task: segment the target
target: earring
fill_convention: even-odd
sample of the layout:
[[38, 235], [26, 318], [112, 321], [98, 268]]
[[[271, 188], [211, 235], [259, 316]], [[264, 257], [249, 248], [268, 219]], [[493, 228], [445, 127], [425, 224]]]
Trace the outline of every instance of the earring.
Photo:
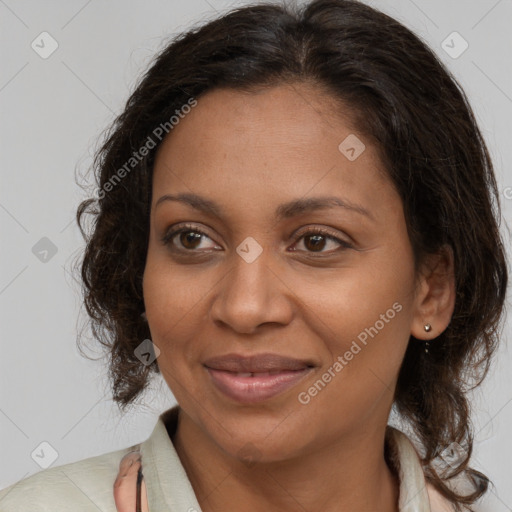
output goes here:
[[[424, 329], [426, 332], [430, 332], [432, 329], [432, 328], [431, 324], [428, 323], [424, 325]], [[427, 341], [425, 345], [425, 351], [424, 349], [425, 354], [428, 354], [429, 350], [429, 341]]]
[[147, 323], [147, 319], [145, 311], [140, 315]]

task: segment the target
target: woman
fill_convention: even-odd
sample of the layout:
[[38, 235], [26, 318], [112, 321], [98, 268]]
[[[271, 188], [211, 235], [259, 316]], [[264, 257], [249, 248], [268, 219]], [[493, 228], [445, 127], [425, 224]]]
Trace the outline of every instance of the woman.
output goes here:
[[[173, 511], [434, 511], [466, 510], [487, 491], [488, 478], [469, 467], [473, 441], [465, 385], [483, 379], [496, 345], [507, 283], [506, 262], [498, 228], [499, 206], [492, 163], [464, 93], [434, 55], [415, 35], [391, 18], [357, 1], [315, 0], [300, 8], [266, 4], [239, 8], [175, 39], [154, 61], [113, 126], [95, 162], [98, 181], [96, 197], [81, 204], [77, 216], [80, 227], [85, 213], [96, 216], [82, 265], [86, 304], [97, 338], [109, 349], [114, 398], [123, 410], [143, 391], [152, 372], [161, 373], [179, 404], [163, 413], [149, 439], [140, 445], [44, 471], [1, 492], [2, 511], [34, 510]], [[408, 435], [387, 423], [393, 409]]]

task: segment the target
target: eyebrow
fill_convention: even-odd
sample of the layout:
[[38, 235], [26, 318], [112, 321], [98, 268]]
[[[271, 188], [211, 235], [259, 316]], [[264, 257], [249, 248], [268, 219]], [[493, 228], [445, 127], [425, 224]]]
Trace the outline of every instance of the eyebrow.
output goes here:
[[[275, 211], [275, 216], [277, 220], [281, 220], [302, 214], [324, 209], [331, 209], [336, 207], [340, 207], [358, 213], [367, 217], [372, 220], [375, 220], [374, 216], [367, 209], [360, 205], [352, 203], [344, 199], [334, 196], [322, 196], [320, 197], [302, 198], [284, 203], [278, 206]], [[206, 214], [220, 218], [224, 217], [222, 209], [218, 204], [211, 200], [193, 193], [181, 193], [176, 195], [166, 194], [160, 197], [155, 204], [155, 208], [165, 201], [174, 201], [184, 203]]]

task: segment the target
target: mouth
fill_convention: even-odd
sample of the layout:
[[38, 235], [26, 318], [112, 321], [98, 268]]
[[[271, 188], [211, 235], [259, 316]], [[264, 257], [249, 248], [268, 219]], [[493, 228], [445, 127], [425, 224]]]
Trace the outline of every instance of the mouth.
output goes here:
[[240, 403], [256, 403], [264, 401], [285, 392], [296, 385], [312, 372], [315, 365], [312, 361], [302, 360], [271, 354], [263, 354], [255, 356], [246, 357], [235, 354], [209, 359], [203, 363], [215, 388], [225, 396]]

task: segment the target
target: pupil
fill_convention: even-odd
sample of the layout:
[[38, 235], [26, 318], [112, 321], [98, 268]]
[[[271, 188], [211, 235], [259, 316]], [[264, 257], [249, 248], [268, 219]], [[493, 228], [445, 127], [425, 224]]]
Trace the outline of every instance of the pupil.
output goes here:
[[309, 250], [310, 249], [316, 250], [317, 249], [322, 249], [325, 245], [325, 240], [323, 235], [317, 235], [311, 235], [306, 237], [306, 241], [308, 240], [310, 241], [313, 240], [313, 244], [305, 243]]
[[199, 242], [201, 238], [202, 234], [196, 233], [190, 231], [188, 232], [183, 232], [180, 237], [180, 241], [184, 247], [191, 248], [195, 248], [194, 242]]

